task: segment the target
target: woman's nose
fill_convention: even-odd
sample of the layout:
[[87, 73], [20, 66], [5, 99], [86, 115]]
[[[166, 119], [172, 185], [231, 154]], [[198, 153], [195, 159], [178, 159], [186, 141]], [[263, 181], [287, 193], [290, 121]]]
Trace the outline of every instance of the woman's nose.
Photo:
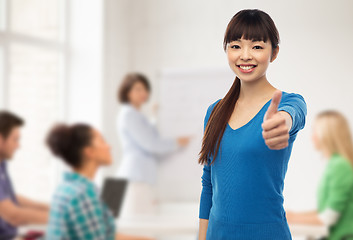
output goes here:
[[247, 61], [245, 60], [251, 60], [252, 58], [252, 57], [248, 49], [243, 49], [241, 53], [241, 57], [240, 55], [241, 60]]

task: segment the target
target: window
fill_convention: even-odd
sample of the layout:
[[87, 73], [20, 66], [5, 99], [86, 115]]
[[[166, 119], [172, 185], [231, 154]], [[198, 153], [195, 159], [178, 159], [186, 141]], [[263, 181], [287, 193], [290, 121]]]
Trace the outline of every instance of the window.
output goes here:
[[0, 107], [5, 108], [17, 114], [25, 119], [26, 124], [22, 131], [21, 147], [9, 165], [11, 175], [16, 192], [36, 199], [49, 201], [57, 178], [55, 168], [56, 161], [52, 161], [52, 157], [44, 144], [44, 140], [48, 130], [55, 122], [64, 119], [64, 91], [65, 83], [64, 79], [66, 66], [67, 50], [65, 39], [64, 6], [60, 0], [0, 0], [0, 87]]

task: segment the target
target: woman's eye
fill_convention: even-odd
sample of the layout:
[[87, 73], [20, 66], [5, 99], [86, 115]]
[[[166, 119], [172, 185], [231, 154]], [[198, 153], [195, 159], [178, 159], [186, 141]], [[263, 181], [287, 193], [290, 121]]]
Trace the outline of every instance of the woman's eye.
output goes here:
[[260, 46], [254, 46], [254, 49], [264, 49]]
[[239, 45], [231, 45], [230, 48], [237, 49], [241, 48], [240, 47]]

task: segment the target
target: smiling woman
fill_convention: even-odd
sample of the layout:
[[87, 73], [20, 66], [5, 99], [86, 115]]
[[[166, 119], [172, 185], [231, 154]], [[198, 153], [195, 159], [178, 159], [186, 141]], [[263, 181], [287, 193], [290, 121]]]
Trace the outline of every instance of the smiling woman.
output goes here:
[[278, 239], [285, 240], [290, 240], [291, 236], [283, 207], [283, 191], [284, 179], [293, 144], [297, 134], [305, 125], [306, 105], [303, 97], [298, 94], [281, 91], [272, 86], [267, 80], [266, 73], [268, 67], [277, 57], [279, 50], [279, 36], [273, 20], [264, 11], [256, 10], [242, 10], [233, 17], [228, 25], [224, 40], [224, 46], [230, 67], [236, 75], [234, 83], [224, 98], [217, 101], [210, 105], [207, 111], [204, 122], [204, 135], [198, 163], [204, 164], [202, 180], [202, 189], [199, 215], [200, 221], [199, 240], [205, 240], [259, 239], [266, 240]]

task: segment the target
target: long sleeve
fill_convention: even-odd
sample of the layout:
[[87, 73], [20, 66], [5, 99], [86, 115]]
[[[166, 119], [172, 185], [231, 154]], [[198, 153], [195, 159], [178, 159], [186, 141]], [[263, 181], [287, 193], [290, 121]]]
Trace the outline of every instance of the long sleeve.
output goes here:
[[304, 99], [301, 95], [293, 93], [290, 93], [286, 98], [280, 102], [278, 109], [278, 111], [285, 111], [289, 113], [292, 118], [292, 126], [289, 132], [290, 136], [293, 136], [297, 134], [299, 130], [303, 129], [305, 125], [307, 112], [307, 107]]
[[213, 193], [211, 179], [211, 167], [207, 165], [206, 164], [203, 168], [202, 183], [202, 190], [201, 194], [200, 201], [199, 218], [204, 219], [209, 219], [209, 216], [210, 210], [212, 206], [212, 197]]
[[124, 121], [124, 126], [123, 124], [124, 131], [126, 131], [136, 144], [140, 147], [145, 151], [154, 154], [162, 155], [165, 154], [170, 153], [178, 149], [177, 143], [175, 139], [165, 139], [160, 136], [154, 126], [153, 126], [141, 115], [131, 111], [126, 114]]
[[[204, 219], [209, 219], [210, 210], [212, 206], [212, 199], [213, 193], [211, 177], [211, 167], [209, 164], [205, 164], [203, 168], [203, 174], [201, 178], [202, 180], [202, 190], [200, 199], [199, 218]], [[205, 130], [209, 117], [214, 106], [219, 100], [213, 104], [209, 106], [204, 120], [204, 130]]]
[[326, 208], [330, 208], [342, 214], [348, 202], [351, 198], [351, 192], [353, 188], [353, 174], [350, 164], [344, 160], [340, 161], [337, 161], [330, 165], [331, 169], [330, 170], [328, 185], [328, 197], [327, 201]]

